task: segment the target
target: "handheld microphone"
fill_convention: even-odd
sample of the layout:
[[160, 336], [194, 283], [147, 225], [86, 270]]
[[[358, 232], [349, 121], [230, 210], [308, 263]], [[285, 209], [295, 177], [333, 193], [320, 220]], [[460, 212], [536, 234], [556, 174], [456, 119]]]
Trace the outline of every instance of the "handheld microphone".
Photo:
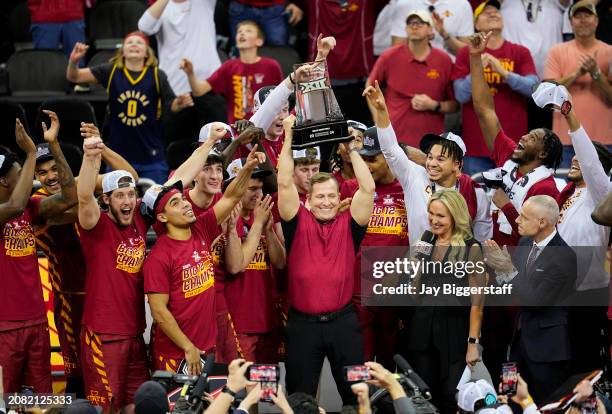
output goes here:
[[414, 247], [415, 255], [417, 259], [429, 259], [431, 256], [433, 248], [433, 242], [435, 237], [431, 231], [425, 230], [420, 240], [416, 243]]
[[198, 379], [194, 386], [190, 399], [192, 403], [196, 402], [202, 399], [204, 392], [208, 391], [209, 387], [208, 378], [212, 372], [214, 364], [215, 358], [214, 352], [207, 355], [204, 367], [204, 370]]
[[[393, 358], [399, 369], [406, 375], [407, 379], [409, 379], [415, 384], [417, 389], [427, 398], [431, 398], [430, 389], [428, 385], [424, 381], [412, 368], [408, 362], [399, 354], [395, 354]], [[413, 385], [409, 383], [411, 386]]]

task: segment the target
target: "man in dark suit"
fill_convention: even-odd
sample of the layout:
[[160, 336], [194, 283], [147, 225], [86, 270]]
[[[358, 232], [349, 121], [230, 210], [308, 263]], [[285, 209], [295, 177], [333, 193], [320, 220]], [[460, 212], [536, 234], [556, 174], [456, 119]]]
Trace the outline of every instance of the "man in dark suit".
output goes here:
[[570, 330], [568, 324], [568, 310], [562, 306], [575, 287], [577, 262], [575, 253], [558, 234], [555, 227], [559, 216], [558, 204], [551, 196], [540, 195], [529, 198], [523, 205], [519, 216], [516, 220], [521, 238], [510, 263], [510, 256], [505, 249], [501, 250], [494, 241], [485, 241], [487, 262], [496, 270], [496, 279], [498, 283], [511, 282], [513, 286], [512, 293], [520, 299], [521, 308], [516, 323], [509, 354], [510, 360], [518, 363], [520, 373], [529, 384], [537, 403], [540, 404], [567, 379], [570, 357]]

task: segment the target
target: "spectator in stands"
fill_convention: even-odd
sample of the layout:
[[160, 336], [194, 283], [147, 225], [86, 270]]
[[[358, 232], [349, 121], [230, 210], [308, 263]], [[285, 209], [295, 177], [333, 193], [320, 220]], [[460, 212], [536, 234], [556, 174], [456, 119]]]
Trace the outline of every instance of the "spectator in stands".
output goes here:
[[3, 305], [0, 311], [0, 343], [3, 350], [0, 354], [0, 365], [3, 369], [4, 392], [9, 393], [22, 392], [22, 385], [32, 386], [35, 393], [48, 393], [52, 391], [49, 361], [50, 349], [48, 326], [34, 238], [34, 226], [42, 221], [73, 207], [76, 203], [76, 186], [74, 178], [57, 140], [59, 123], [54, 113], [48, 112], [53, 122], [49, 128], [43, 123], [43, 136], [58, 164], [58, 180], [62, 188], [56, 195], [43, 199], [30, 197], [36, 161], [36, 148], [20, 121], [16, 118], [15, 129], [16, 143], [26, 155], [25, 162], [20, 166], [14, 153], [0, 153], [0, 243], [2, 247], [0, 254], [0, 283], [3, 287], [0, 294]]
[[[33, 43], [35, 48], [47, 49], [57, 49], [62, 45], [65, 54], [68, 58], [76, 43], [85, 43], [85, 32], [84, 9], [89, 2], [85, 0], [28, 0], [28, 7], [30, 11], [31, 21], [31, 31]], [[82, 67], [85, 63], [80, 60], [74, 63]]]
[[[528, 131], [527, 116], [527, 97], [531, 97], [534, 86], [538, 80], [533, 60], [527, 48], [510, 42], [503, 38], [502, 31], [505, 23], [500, 12], [500, 3], [495, 0], [487, 0], [474, 10], [474, 23], [477, 31], [485, 33], [492, 31], [486, 51], [483, 55], [486, 79], [500, 117], [501, 126], [512, 137], [522, 136]], [[471, 175], [494, 167], [480, 130], [471, 97], [471, 83], [468, 48], [464, 47], [459, 51], [452, 75], [455, 95], [458, 101], [462, 103], [462, 125], [463, 136], [466, 137], [468, 152], [463, 165], [463, 171]]]
[[[569, 13], [575, 40], [555, 45], [549, 52], [544, 75], [544, 79], [552, 79], [567, 87], [572, 96], [574, 109], [581, 122], [590, 135], [599, 138], [604, 145], [612, 146], [612, 87], [609, 80], [610, 62], [612, 58], [612, 46], [596, 39], [595, 34], [599, 22], [595, 6], [588, 0], [581, 0], [572, 6]], [[566, 121], [560, 113], [554, 113], [553, 118], [553, 130], [561, 139], [564, 145], [563, 157], [564, 161], [563, 166], [569, 167], [574, 152], [568, 134], [568, 126]]]
[[431, 13], [434, 31], [430, 34], [433, 38], [431, 46], [446, 51], [452, 58], [466, 43], [468, 37], [474, 33], [472, 21], [472, 9], [466, 0], [399, 0], [393, 9], [393, 19], [391, 25], [392, 45], [402, 44], [406, 42], [406, 38], [405, 23], [409, 13], [413, 10], [426, 10]]
[[[77, 215], [76, 208], [65, 211], [58, 210], [55, 215], [39, 222], [35, 228], [37, 248], [44, 253], [48, 260], [48, 271], [53, 291], [53, 310], [63, 360], [66, 379], [66, 392], [84, 396], [82, 372], [79, 355], [80, 351], [80, 334], [85, 290], [85, 278], [86, 268], [76, 227]], [[64, 166], [59, 165], [48, 143], [37, 145], [35, 173], [35, 179], [41, 183], [41, 187], [31, 197], [41, 201], [61, 193], [62, 187], [60, 172]], [[124, 159], [108, 147], [102, 152], [102, 159], [111, 169], [129, 169], [133, 175], [137, 174]], [[99, 135], [96, 125], [83, 123], [81, 127], [81, 135], [86, 138]], [[53, 120], [49, 132], [58, 130], [59, 121], [53, 112], [45, 111]], [[101, 191], [102, 176], [98, 176], [96, 188]]]
[[302, 19], [304, 14], [301, 8], [295, 4], [284, 0], [231, 0], [229, 4], [229, 9], [230, 29], [232, 38], [235, 38], [236, 33], [239, 23], [245, 20], [250, 20], [254, 21], [260, 25], [265, 35], [266, 44], [272, 46], [282, 46], [287, 45], [289, 36], [289, 25], [294, 26], [298, 24]]
[[283, 80], [282, 71], [277, 61], [273, 59], [258, 56], [258, 50], [264, 43], [265, 37], [263, 31], [257, 23], [248, 20], [238, 23], [236, 37], [236, 45], [240, 53], [239, 57], [225, 62], [208, 78], [200, 80], [196, 75], [193, 63], [188, 59], [183, 59], [180, 66], [183, 71], [187, 74], [191, 88], [196, 98], [212, 91], [225, 96], [227, 101], [227, 119], [230, 124], [242, 119], [249, 119], [252, 115], [254, 103], [254, 94], [262, 87], [268, 85], [276, 85]]
[[[532, 55], [536, 68], [538, 76], [543, 79], [546, 59], [551, 47], [563, 41], [562, 30], [566, 17], [566, 10], [572, 0], [528, 0], [526, 1], [503, 1], [501, 7], [501, 12], [504, 19], [503, 37], [509, 41], [526, 47]], [[534, 129], [540, 127], [552, 128], [552, 113], [537, 106], [529, 99], [527, 105], [528, 129]]]
[[294, 164], [291, 152], [292, 132], [295, 116], [291, 115], [284, 120], [285, 140], [278, 166], [279, 208], [287, 250], [288, 283], [291, 306], [288, 317], [287, 334], [287, 383], [289, 392], [300, 391], [315, 395], [321, 370], [325, 356], [329, 358], [336, 384], [344, 402], [355, 399], [344, 377], [343, 366], [363, 363], [362, 338], [356, 314], [351, 302], [355, 256], [365, 232], [373, 206], [375, 184], [367, 167], [353, 146], [349, 149], [359, 188], [352, 200], [349, 210], [339, 212], [339, 187], [332, 174], [320, 173], [310, 179], [309, 203], [310, 211], [300, 205], [298, 193], [293, 178]]
[[[225, 293], [236, 334], [237, 346], [245, 358], [256, 363], [276, 363], [279, 359], [278, 355], [279, 335], [277, 329], [279, 322], [275, 304], [277, 296], [276, 271], [284, 268], [286, 264], [286, 253], [282, 238], [274, 231], [274, 220], [271, 213], [273, 205], [271, 195], [263, 196], [263, 184], [262, 175], [270, 175], [271, 171], [256, 168], [252, 173], [247, 189], [242, 198], [240, 207], [235, 215], [230, 218], [227, 231], [227, 242], [225, 250], [225, 264], [227, 272]], [[233, 181], [244, 163], [244, 159], [237, 159], [228, 165], [229, 180]]]
[[88, 46], [81, 43], [76, 44], [71, 54], [66, 74], [68, 80], [75, 83], [90, 82], [100, 83], [106, 87], [109, 97], [109, 132], [108, 143], [110, 147], [129, 161], [141, 177], [149, 178], [156, 182], [164, 182], [168, 175], [168, 166], [165, 160], [165, 150], [162, 136], [161, 111], [169, 110], [176, 112], [194, 104], [190, 94], [186, 94], [176, 97], [164, 72], [158, 68], [155, 55], [148, 43], [148, 39], [142, 32], [132, 32], [126, 36], [121, 47], [110, 62], [89, 68], [79, 68], [75, 65], [86, 53]]
[[370, 115], [361, 96], [366, 80], [374, 64], [373, 47], [373, 34], [377, 16], [388, 0], [351, 0], [341, 1], [314, 0], [305, 2], [307, 6], [309, 46], [309, 61], [315, 60], [318, 35], [321, 33], [335, 36], [337, 43], [334, 54], [330, 55], [327, 60], [329, 73], [335, 96], [342, 111], [348, 119], [353, 119], [368, 123]]
[[[430, 132], [439, 133], [444, 131], [444, 114], [458, 111], [458, 104], [453, 95], [451, 79], [452, 62], [448, 55], [441, 50], [429, 45], [429, 38], [433, 32], [433, 24], [430, 14], [422, 9], [409, 12], [405, 22], [405, 29], [408, 39], [407, 44], [399, 44], [386, 51], [380, 56], [368, 78], [367, 84], [372, 86], [377, 79], [385, 91], [385, 98], [388, 103], [390, 115], [400, 141], [417, 148], [421, 137]], [[412, 76], [405, 76], [408, 72]]]
[[[182, 58], [186, 58], [193, 62], [196, 77], [201, 80], [210, 77], [221, 65], [217, 51], [214, 15], [216, 0], [158, 0], [147, 9], [138, 22], [138, 29], [150, 36], [156, 36], [159, 59], [159, 66], [166, 74], [173, 91], [179, 95], [190, 93], [191, 89], [187, 76], [178, 68]], [[222, 97], [209, 94], [194, 98], [194, 109], [166, 114], [166, 124], [174, 138], [185, 138], [192, 128], [198, 130], [201, 125], [214, 121], [223, 121], [225, 117], [225, 102]]]
[[[144, 282], [153, 317], [159, 330], [154, 337], [152, 349], [154, 368], [176, 372], [181, 360], [185, 360], [190, 374], [199, 375], [201, 371], [201, 354], [208, 354], [214, 350], [217, 339], [217, 333], [213, 262], [211, 247], [221, 231], [219, 225], [226, 220], [247, 189], [251, 173], [259, 162], [254, 149], [245, 163], [245, 167], [218, 202], [204, 214], [196, 216], [189, 202], [184, 198], [181, 181], [168, 185], [151, 187], [143, 198], [149, 216], [155, 218], [157, 227], [164, 228], [144, 264]], [[199, 149], [206, 157], [218, 138], [211, 137]], [[197, 320], [203, 323], [193, 323]]]
[[555, 45], [563, 41], [562, 31], [564, 11], [570, 4], [572, 0], [529, 0], [525, 1], [501, 1], [501, 12], [504, 22], [502, 36], [509, 41], [524, 46], [531, 52], [536, 68], [539, 77], [543, 77], [546, 59], [551, 48]]

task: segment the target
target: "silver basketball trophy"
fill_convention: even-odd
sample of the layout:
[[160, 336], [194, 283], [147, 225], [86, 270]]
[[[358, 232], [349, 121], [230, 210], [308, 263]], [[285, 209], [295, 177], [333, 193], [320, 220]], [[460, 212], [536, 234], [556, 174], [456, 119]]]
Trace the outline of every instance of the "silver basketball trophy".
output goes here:
[[294, 65], [295, 70], [304, 65], [308, 65], [308, 69], [304, 71], [300, 77], [295, 79], [296, 107], [296, 122], [293, 128], [293, 149], [302, 149], [325, 144], [350, 141], [353, 137], [348, 132], [348, 126], [343, 116], [331, 87], [326, 61], [315, 61], [317, 62]]

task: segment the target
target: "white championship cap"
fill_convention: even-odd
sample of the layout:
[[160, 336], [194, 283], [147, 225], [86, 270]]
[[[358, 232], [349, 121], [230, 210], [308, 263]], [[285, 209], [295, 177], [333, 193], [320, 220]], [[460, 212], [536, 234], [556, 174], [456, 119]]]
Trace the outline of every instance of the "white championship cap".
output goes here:
[[102, 189], [103, 193], [108, 193], [115, 190], [119, 188], [135, 187], [135, 181], [132, 175], [128, 171], [122, 170], [115, 170], [104, 175], [102, 183]]
[[571, 105], [569, 101], [569, 93], [565, 86], [546, 81], [540, 83], [536, 90], [533, 92], [532, 97], [536, 105], [540, 107], [540, 108], [551, 107], [556, 110], [563, 110], [565, 106]]

